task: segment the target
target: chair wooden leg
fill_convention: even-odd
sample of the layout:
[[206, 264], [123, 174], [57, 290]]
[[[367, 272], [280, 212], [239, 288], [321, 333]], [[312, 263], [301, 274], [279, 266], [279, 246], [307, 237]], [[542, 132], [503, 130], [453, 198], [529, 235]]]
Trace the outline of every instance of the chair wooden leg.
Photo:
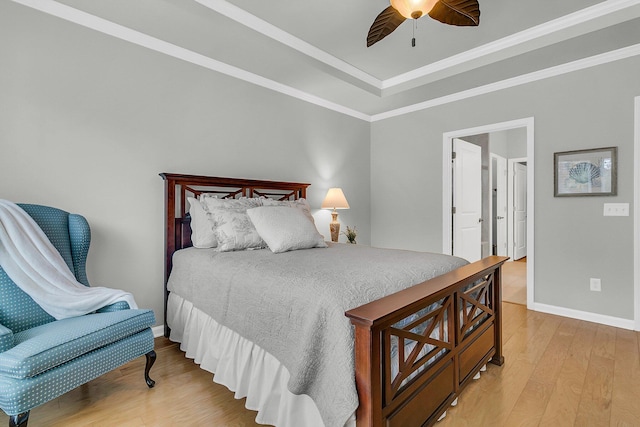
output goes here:
[[27, 427], [28, 420], [30, 411], [28, 411], [15, 415], [11, 415], [9, 421], [9, 427]]
[[146, 363], [144, 375], [145, 375], [145, 380], [149, 388], [150, 388], [154, 387], [155, 383], [156, 382], [149, 377], [149, 373], [151, 368], [155, 362], [156, 358], [156, 352], [153, 350], [146, 354], [145, 355], [146, 359]]

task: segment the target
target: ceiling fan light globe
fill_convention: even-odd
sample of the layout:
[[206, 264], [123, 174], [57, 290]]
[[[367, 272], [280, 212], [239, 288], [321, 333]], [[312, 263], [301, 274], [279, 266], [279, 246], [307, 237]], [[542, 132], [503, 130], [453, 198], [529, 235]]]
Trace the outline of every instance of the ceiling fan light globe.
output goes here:
[[435, 4], [436, 4], [437, 0], [390, 0], [391, 6], [397, 10], [401, 15], [407, 19], [417, 19], [429, 13]]

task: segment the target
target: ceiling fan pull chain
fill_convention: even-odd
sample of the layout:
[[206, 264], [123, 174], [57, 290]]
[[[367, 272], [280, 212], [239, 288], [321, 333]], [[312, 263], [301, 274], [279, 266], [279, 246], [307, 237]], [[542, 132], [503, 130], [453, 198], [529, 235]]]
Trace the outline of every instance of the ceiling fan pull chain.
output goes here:
[[415, 35], [415, 31], [417, 26], [417, 19], [414, 19], [413, 32], [412, 43], [412, 47], [415, 47], [416, 43]]

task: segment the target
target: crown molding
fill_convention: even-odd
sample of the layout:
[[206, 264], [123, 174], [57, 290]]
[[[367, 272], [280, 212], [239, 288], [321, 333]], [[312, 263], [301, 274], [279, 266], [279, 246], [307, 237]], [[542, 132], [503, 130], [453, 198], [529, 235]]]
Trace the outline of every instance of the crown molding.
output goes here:
[[363, 113], [292, 87], [261, 76], [192, 51], [107, 20], [98, 17], [52, 0], [12, 0], [15, 2], [34, 9], [102, 33], [199, 66], [299, 99], [328, 109], [366, 121], [370, 121], [370, 116]]
[[581, 29], [590, 25], [597, 25], [606, 21], [606, 25], [622, 22], [640, 16], [640, 8], [632, 13], [622, 13], [633, 7], [640, 5], [640, 0], [609, 0], [513, 34], [478, 47], [382, 81], [383, 94], [396, 93], [423, 84], [429, 83], [446, 76], [449, 76], [473, 69], [491, 62], [504, 59], [556, 42], [577, 36], [576, 31], [593, 31], [593, 28]]
[[567, 39], [576, 35], [576, 31], [593, 31], [578, 29], [598, 21], [608, 21], [613, 19], [619, 23], [640, 16], [640, 10], [633, 14], [620, 13], [640, 4], [640, 0], [608, 0], [478, 47], [430, 64], [395, 76], [387, 79], [381, 80], [275, 26], [224, 0], [194, 0], [202, 5], [270, 38], [279, 42], [354, 78], [371, 87], [370, 91], [382, 97], [479, 67], [493, 61], [515, 56], [551, 43]]
[[347, 74], [374, 88], [379, 94], [382, 87], [382, 81], [379, 79], [340, 59], [310, 44], [240, 8], [224, 0], [195, 0], [196, 2], [247, 27], [325, 64], [337, 70]]
[[373, 122], [411, 113], [489, 93], [522, 85], [541, 80], [597, 66], [640, 55], [640, 44], [636, 44], [631, 46], [600, 54], [537, 71], [459, 92], [418, 103], [404, 107], [377, 114], [371, 116], [371, 121]]
[[[521, 85], [640, 55], [640, 43], [628, 47], [582, 59], [485, 85], [407, 106], [372, 115], [361, 112], [250, 72], [148, 35], [51, 0], [11, 0], [17, 3], [102, 33], [149, 49], [270, 90], [343, 114], [368, 122], [374, 122], [403, 115]], [[607, 3], [623, 3], [620, 1], [608, 0]], [[633, 4], [640, 3], [640, 0], [633, 0]]]

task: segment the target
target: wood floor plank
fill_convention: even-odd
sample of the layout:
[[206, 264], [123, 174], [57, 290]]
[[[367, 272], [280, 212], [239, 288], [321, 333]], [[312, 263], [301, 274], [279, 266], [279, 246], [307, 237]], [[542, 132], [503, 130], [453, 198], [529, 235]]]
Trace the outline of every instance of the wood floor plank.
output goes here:
[[503, 319], [508, 319], [508, 321], [503, 321], [503, 329], [502, 333], [503, 337], [503, 344], [506, 344], [522, 325], [526, 321], [529, 312], [520, 305], [504, 302], [502, 303], [502, 315]]
[[575, 425], [580, 426], [594, 425], [595, 426], [604, 426], [609, 425], [611, 416], [612, 392], [615, 360], [597, 355], [592, 352], [586, 377], [576, 418]]
[[528, 321], [526, 327], [529, 331], [518, 344], [521, 346], [516, 348], [515, 343], [510, 347], [511, 341], [505, 345], [505, 354], [508, 347], [516, 357], [525, 359], [534, 364], [538, 363], [545, 351], [547, 346], [551, 340], [562, 321], [562, 317], [547, 315], [540, 317], [541, 313], [536, 313], [536, 320], [532, 319], [533, 326]]
[[585, 322], [577, 322], [575, 334], [571, 341], [568, 354], [563, 363], [547, 405], [540, 422], [540, 426], [570, 426], [574, 425], [580, 403], [583, 388], [588, 368], [596, 332], [596, 327], [588, 327], [589, 323]]
[[502, 277], [503, 301], [517, 304], [526, 305], [527, 295], [526, 271], [527, 263], [525, 262], [513, 262], [509, 261], [504, 264], [502, 268]]
[[615, 362], [612, 399], [611, 420], [611, 425], [622, 426], [640, 426], [640, 355], [638, 348], [640, 343], [638, 332], [618, 329], [616, 333]]
[[616, 338], [616, 328], [610, 326], [602, 325], [597, 325], [597, 331], [596, 336], [594, 344], [593, 353], [598, 356], [606, 358], [613, 359], [615, 354]]
[[538, 426], [540, 422], [553, 391], [558, 376], [563, 364], [569, 353], [569, 349], [577, 328], [577, 322], [570, 319], [564, 319], [558, 327], [531, 375], [525, 387], [519, 397], [514, 407], [506, 421], [506, 425]]
[[571, 344], [577, 331], [579, 321], [571, 319], [563, 319], [546, 348], [540, 360], [537, 364], [531, 380], [548, 385], [553, 385], [557, 379], [564, 363], [569, 354]]

